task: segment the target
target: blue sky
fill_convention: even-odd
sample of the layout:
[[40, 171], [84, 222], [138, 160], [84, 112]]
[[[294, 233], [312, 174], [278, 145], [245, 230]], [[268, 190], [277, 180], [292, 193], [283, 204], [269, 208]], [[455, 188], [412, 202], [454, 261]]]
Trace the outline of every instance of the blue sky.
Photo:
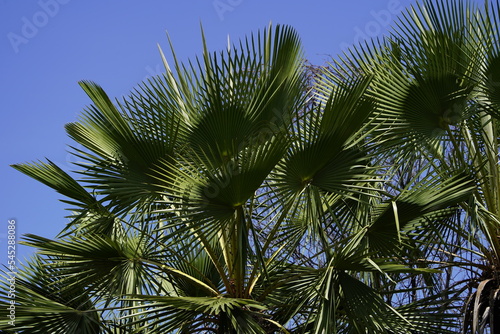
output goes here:
[[[209, 49], [215, 51], [226, 48], [228, 34], [233, 42], [266, 26], [270, 23], [293, 25], [301, 37], [306, 56], [313, 64], [321, 65], [349, 46], [367, 38], [380, 37], [385, 33], [401, 11], [415, 1], [409, 0], [358, 0], [344, 1], [320, 0], [304, 1], [282, 0], [149, 0], [143, 1], [133, 0], [86, 0], [0, 0], [0, 86], [1, 108], [0, 201], [0, 263], [6, 263], [8, 222], [14, 218], [18, 240], [25, 232], [52, 238], [67, 224], [65, 205], [57, 200], [62, 197], [51, 189], [12, 169], [9, 164], [50, 159], [68, 172], [74, 159], [67, 153], [69, 145], [73, 144], [64, 132], [64, 124], [75, 121], [89, 100], [77, 84], [79, 80], [92, 80], [101, 85], [112, 98], [125, 95], [145, 78], [160, 73], [163, 69], [157, 47], [157, 42], [168, 52], [167, 31], [170, 35], [178, 58], [184, 61], [201, 53], [200, 22], [203, 26]], [[16, 254], [20, 261], [33, 251], [23, 246]]]

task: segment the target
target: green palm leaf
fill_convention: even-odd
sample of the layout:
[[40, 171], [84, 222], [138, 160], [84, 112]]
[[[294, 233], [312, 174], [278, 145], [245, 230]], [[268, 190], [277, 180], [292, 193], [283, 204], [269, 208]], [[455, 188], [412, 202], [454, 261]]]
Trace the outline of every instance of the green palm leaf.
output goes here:
[[[17, 276], [12, 276], [5, 272], [1, 276], [2, 293], [1, 298], [2, 303], [0, 328], [6, 332], [41, 333], [100, 333], [103, 327], [102, 320], [96, 307], [82, 285], [76, 286], [70, 291], [64, 288], [64, 283], [57, 278], [58, 269], [47, 269], [46, 262], [36, 256], [23, 268], [17, 272]], [[11, 300], [15, 300], [15, 326], [9, 325], [8, 308]], [[15, 277], [15, 299], [8, 298], [7, 293], [10, 289], [11, 277]]]

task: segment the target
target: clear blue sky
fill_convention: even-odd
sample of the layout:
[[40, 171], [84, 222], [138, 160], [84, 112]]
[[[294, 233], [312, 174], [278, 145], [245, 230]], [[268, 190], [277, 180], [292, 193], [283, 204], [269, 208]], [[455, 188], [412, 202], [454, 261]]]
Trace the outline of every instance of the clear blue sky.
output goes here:
[[[0, 106], [1, 110], [0, 199], [0, 263], [6, 263], [8, 219], [15, 219], [18, 240], [22, 234], [31, 233], [53, 238], [66, 224], [64, 204], [57, 200], [62, 197], [51, 189], [12, 169], [10, 164], [48, 158], [67, 171], [71, 169], [71, 158], [67, 153], [68, 145], [73, 144], [64, 132], [64, 124], [74, 121], [89, 100], [77, 84], [78, 80], [91, 80], [100, 83], [111, 97], [126, 95], [138, 82], [147, 77], [161, 72], [162, 68], [157, 42], [168, 52], [166, 32], [171, 36], [178, 57], [184, 61], [201, 53], [200, 22], [203, 25], [209, 48], [213, 51], [225, 48], [228, 34], [233, 41], [265, 27], [269, 22], [292, 25], [300, 34], [307, 57], [313, 64], [321, 65], [349, 46], [366, 38], [382, 37], [399, 12], [415, 1], [409, 0], [320, 0], [304, 1], [282, 0], [148, 0], [144, 1], [132, 0], [0, 0]], [[31, 249], [23, 248], [16, 254], [20, 260], [31, 253]]]

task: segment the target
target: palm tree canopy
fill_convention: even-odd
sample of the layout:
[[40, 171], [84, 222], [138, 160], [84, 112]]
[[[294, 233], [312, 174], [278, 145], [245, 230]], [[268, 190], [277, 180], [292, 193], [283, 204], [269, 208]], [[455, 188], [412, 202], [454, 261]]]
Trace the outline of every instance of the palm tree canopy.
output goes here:
[[[287, 26], [271, 26], [238, 42], [222, 52], [210, 52], [204, 41], [202, 57], [182, 63], [172, 50], [172, 65], [160, 49], [166, 72], [142, 83], [125, 98], [112, 100], [98, 84], [88, 81], [79, 83], [92, 102], [77, 121], [66, 126], [78, 164], [68, 173], [49, 160], [13, 165], [16, 169], [59, 192], [70, 211], [68, 226], [54, 240], [27, 234], [23, 242], [38, 249], [37, 255], [18, 272], [16, 297], [16, 327], [9, 323], [7, 307], [0, 308], [0, 329], [6, 332], [39, 333], [440, 333], [479, 333], [500, 326], [497, 317], [499, 283], [495, 269], [500, 265], [500, 204], [497, 131], [500, 102], [499, 4], [443, 1], [421, 1], [406, 11], [386, 38], [357, 46], [331, 64], [312, 71], [305, 61], [297, 31]], [[9, 273], [3, 272], [1, 302], [9, 306]], [[479, 273], [483, 275], [477, 288], [467, 278]], [[460, 311], [464, 306], [467, 314], [461, 326]]]

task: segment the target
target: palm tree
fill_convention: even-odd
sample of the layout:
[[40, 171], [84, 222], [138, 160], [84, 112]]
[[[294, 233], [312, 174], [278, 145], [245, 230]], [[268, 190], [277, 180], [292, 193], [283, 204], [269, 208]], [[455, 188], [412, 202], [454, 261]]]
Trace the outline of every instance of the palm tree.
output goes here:
[[372, 132], [373, 147], [380, 161], [390, 162], [396, 177], [406, 189], [420, 185], [420, 179], [426, 175], [463, 173], [473, 179], [476, 186], [473, 196], [461, 204], [461, 212], [452, 219], [437, 222], [426, 227], [426, 231], [419, 233], [417, 242], [422, 243], [423, 258], [440, 263], [447, 268], [443, 273], [440, 289], [446, 290], [453, 289], [463, 307], [463, 333], [485, 333], [488, 327], [491, 333], [500, 333], [500, 282], [498, 274], [500, 263], [500, 171], [498, 161], [499, 148], [500, 82], [500, 7], [499, 1], [485, 2], [484, 6], [468, 1], [444, 1], [424, 1], [406, 11], [389, 38], [370, 45], [366, 44], [355, 49], [336, 64], [342, 73], [353, 67], [363, 76], [369, 75], [374, 77], [366, 95], [376, 100], [377, 108], [369, 127]]
[[[0, 308], [0, 328], [6, 332], [45, 333], [452, 333], [456, 325], [455, 305], [429, 285], [404, 286], [410, 281], [430, 282], [439, 274], [434, 265], [421, 259], [422, 245], [430, 237], [425, 228], [453, 220], [461, 203], [470, 199], [475, 188], [472, 177], [464, 173], [438, 169], [419, 175], [418, 185], [388, 192], [387, 186], [393, 170], [382, 163], [373, 138], [380, 138], [380, 97], [374, 93], [381, 74], [367, 71], [343, 80], [325, 70], [310, 87], [298, 36], [292, 28], [281, 25], [251, 36], [222, 53], [210, 53], [205, 44], [201, 58], [183, 65], [174, 55], [173, 70], [162, 55], [167, 73], [144, 82], [125, 99], [112, 101], [99, 86], [91, 82], [80, 82], [92, 102], [77, 122], [66, 125], [67, 134], [84, 149], [72, 149], [80, 161], [70, 175], [50, 161], [18, 164], [14, 168], [58, 191], [71, 211], [70, 222], [55, 240], [28, 234], [23, 242], [39, 249], [36, 257], [20, 270], [17, 281], [16, 328], [9, 324], [5, 307]], [[11, 303], [7, 293], [1, 296], [2, 303]], [[1, 283], [8, 292], [6, 276]], [[417, 230], [423, 240], [414, 237]], [[415, 298], [406, 299], [409, 291]]]

